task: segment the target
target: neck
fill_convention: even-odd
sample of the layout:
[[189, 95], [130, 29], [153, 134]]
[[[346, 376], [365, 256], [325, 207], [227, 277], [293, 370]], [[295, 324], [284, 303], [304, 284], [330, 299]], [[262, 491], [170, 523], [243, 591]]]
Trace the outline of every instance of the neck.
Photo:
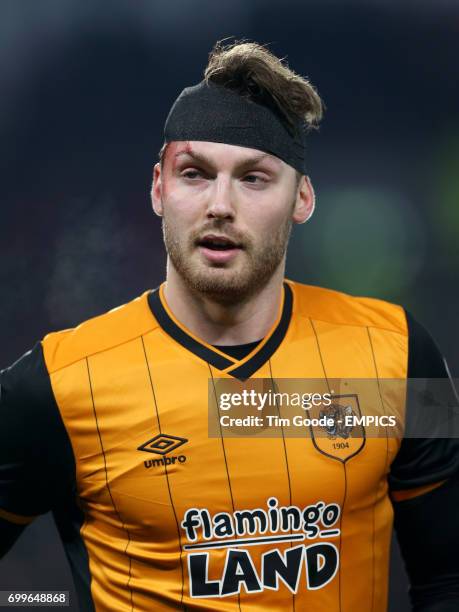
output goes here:
[[269, 331], [278, 316], [282, 295], [282, 286], [284, 274], [284, 265], [280, 266], [265, 286], [242, 302], [228, 305], [223, 305], [214, 301], [206, 296], [193, 292], [184, 282], [170, 262], [168, 262], [168, 271], [164, 293], [167, 304], [176, 318], [194, 334], [209, 344], [224, 345], [234, 345], [250, 343], [262, 339]]

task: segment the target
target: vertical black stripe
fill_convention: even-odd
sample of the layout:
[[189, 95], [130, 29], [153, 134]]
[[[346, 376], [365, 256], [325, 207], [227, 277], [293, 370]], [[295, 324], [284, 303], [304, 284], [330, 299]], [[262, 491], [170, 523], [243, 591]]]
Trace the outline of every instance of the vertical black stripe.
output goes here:
[[[169, 497], [173, 512], [176, 525], [178, 538], [180, 549], [180, 562], [182, 583], [181, 596], [181, 604], [183, 607], [184, 587], [183, 551], [182, 543], [179, 524], [170, 486], [169, 477], [166, 464], [164, 464], [164, 469]], [[155, 392], [149, 363], [147, 355], [143, 336], [141, 336], [141, 340], [146, 363], [147, 370], [153, 397], [158, 424], [160, 433], [162, 433], [161, 429], [158, 405]]]
[[317, 332], [314, 325], [313, 320], [309, 317], [310, 324], [312, 328], [315, 338], [318, 352], [322, 368], [324, 377], [326, 381], [327, 387], [329, 392], [331, 392], [330, 387], [329, 381], [327, 376], [323, 358], [321, 350]]
[[128, 553], [127, 550], [131, 540], [131, 536], [116, 507], [112, 494], [109, 482], [106, 457], [99, 426], [96, 409], [91, 378], [88, 358], [86, 356], [86, 361], [88, 376], [90, 390], [92, 402], [95, 421], [104, 463], [105, 479], [106, 485], [113, 508], [122, 526], [122, 529], [127, 533], [127, 541], [124, 553], [128, 557], [129, 565], [128, 579], [126, 587], [129, 589], [130, 593], [131, 607], [131, 611], [134, 611], [133, 597], [133, 592], [130, 586], [132, 561], [131, 557]]
[[[341, 554], [342, 544], [342, 530], [344, 511], [345, 504], [347, 496], [347, 481], [346, 462], [339, 460], [343, 467], [344, 489], [343, 497], [341, 506], [340, 521], [339, 551], [339, 570], [338, 575], [339, 597], [339, 610], [341, 612], [342, 606], [341, 576], [342, 562]], [[327, 375], [323, 357], [317, 332], [311, 318], [309, 318], [311, 326], [315, 336], [317, 348], [321, 363], [324, 377], [327, 383], [328, 392], [331, 392], [328, 377]]]
[[[329, 393], [331, 394], [330, 382], [326, 374], [326, 372], [323, 358], [318, 338], [318, 335], [312, 320], [313, 319], [309, 318], [310, 323], [315, 336], [316, 344], [320, 360], [322, 367], [324, 379], [326, 380], [327, 388]], [[311, 438], [313, 444], [317, 450], [319, 452], [332, 459], [340, 462], [345, 463], [345, 459], [344, 461], [338, 457], [335, 457], [326, 453], [318, 446], [312, 433], [312, 428], [310, 425]]]
[[[287, 451], [283, 425], [281, 425], [282, 438], [284, 451], [285, 463], [287, 474], [289, 497], [289, 505], [292, 506], [292, 495], [290, 473], [289, 468]], [[270, 375], [272, 386], [273, 391], [276, 392], [274, 378], [272, 369], [271, 358], [268, 361]], [[293, 612], [295, 612], [295, 598], [296, 594], [292, 592], [292, 606]], [[280, 418], [280, 409], [278, 405], [276, 399], [276, 406], [279, 418]], [[292, 529], [290, 526], [290, 533], [292, 536]], [[290, 542], [291, 549], [294, 543]]]
[[[375, 513], [375, 509], [378, 490], [376, 487], [374, 502], [373, 503], [373, 511], [372, 526], [373, 528], [372, 541], [372, 611], [374, 608], [375, 586]], [[385, 416], [386, 414], [385, 407], [380, 386], [380, 379], [373, 344], [371, 339], [371, 335], [369, 327], [366, 327], [367, 331], [376, 377], [378, 385], [378, 392], [380, 399], [382, 409]], [[385, 426], [386, 442], [386, 459], [384, 472], [386, 473], [388, 468], [389, 456], [388, 431], [387, 426]]]
[[342, 582], [342, 549], [342, 541], [343, 521], [345, 504], [347, 497], [348, 484], [347, 477], [347, 469], [346, 462], [342, 463], [343, 468], [344, 486], [344, 490], [342, 504], [342, 509], [340, 519], [340, 526], [339, 549], [339, 607], [340, 612], [341, 612], [342, 608], [342, 590], [341, 586]]
[[[233, 515], [235, 511], [234, 499], [233, 495], [227, 460], [223, 434], [222, 429], [220, 418], [220, 411], [218, 399], [215, 384], [214, 378], [211, 366], [208, 362], [208, 366], [212, 382], [216, 405], [218, 411], [219, 421], [220, 437], [226, 472]], [[238, 605], [239, 611], [241, 611], [240, 598], [240, 592], [238, 592]], [[237, 535], [235, 539], [239, 539]]]

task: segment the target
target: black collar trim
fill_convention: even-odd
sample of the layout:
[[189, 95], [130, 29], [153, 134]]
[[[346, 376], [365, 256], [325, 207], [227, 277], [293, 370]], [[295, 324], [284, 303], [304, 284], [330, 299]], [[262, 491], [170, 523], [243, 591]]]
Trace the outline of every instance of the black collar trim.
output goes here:
[[237, 365], [241, 362], [229, 359], [194, 338], [175, 323], [162, 304], [159, 288], [150, 292], [148, 296], [148, 301], [151, 311], [161, 327], [165, 332], [185, 348], [213, 366], [220, 370], [227, 370], [227, 373], [236, 378], [243, 380], [248, 378], [268, 361], [280, 345], [286, 334], [291, 318], [293, 302], [293, 294], [289, 285], [284, 282], [284, 299], [282, 313], [278, 323], [265, 344], [249, 359], [240, 365]]
[[289, 285], [284, 282], [284, 300], [282, 313], [279, 322], [266, 343], [247, 361], [238, 367], [236, 367], [227, 373], [241, 380], [245, 380], [258, 370], [262, 365], [268, 361], [277, 349], [285, 337], [291, 319], [293, 303], [293, 294]]
[[155, 317], [163, 330], [185, 348], [204, 360], [208, 362], [218, 369], [223, 370], [235, 364], [234, 361], [229, 360], [215, 351], [202, 344], [189, 335], [174, 322], [165, 309], [161, 301], [159, 288], [149, 293], [148, 298], [149, 305]]

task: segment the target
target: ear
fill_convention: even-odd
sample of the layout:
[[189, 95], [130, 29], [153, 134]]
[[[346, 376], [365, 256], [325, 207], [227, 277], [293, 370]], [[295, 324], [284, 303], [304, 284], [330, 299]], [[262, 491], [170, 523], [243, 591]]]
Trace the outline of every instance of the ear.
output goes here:
[[301, 177], [297, 192], [292, 218], [295, 223], [301, 224], [306, 222], [311, 217], [315, 207], [315, 194], [311, 183], [309, 177], [305, 175]]
[[162, 178], [161, 167], [158, 162], [154, 167], [152, 188], [151, 193], [152, 206], [154, 211], [158, 216], [162, 216], [163, 213], [162, 200], [161, 196], [162, 192]]

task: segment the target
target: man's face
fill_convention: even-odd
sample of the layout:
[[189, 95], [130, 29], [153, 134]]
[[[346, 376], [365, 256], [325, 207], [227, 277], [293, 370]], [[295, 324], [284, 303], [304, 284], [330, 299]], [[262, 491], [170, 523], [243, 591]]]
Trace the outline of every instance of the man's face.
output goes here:
[[295, 170], [276, 157], [254, 149], [217, 143], [192, 141], [170, 143], [167, 147], [162, 167], [156, 164], [152, 196], [155, 211], [163, 217], [163, 230], [166, 249], [172, 265], [183, 280], [193, 290], [224, 304], [244, 300], [264, 286], [278, 269], [283, 266], [292, 220], [303, 221], [305, 203], [296, 176]]

